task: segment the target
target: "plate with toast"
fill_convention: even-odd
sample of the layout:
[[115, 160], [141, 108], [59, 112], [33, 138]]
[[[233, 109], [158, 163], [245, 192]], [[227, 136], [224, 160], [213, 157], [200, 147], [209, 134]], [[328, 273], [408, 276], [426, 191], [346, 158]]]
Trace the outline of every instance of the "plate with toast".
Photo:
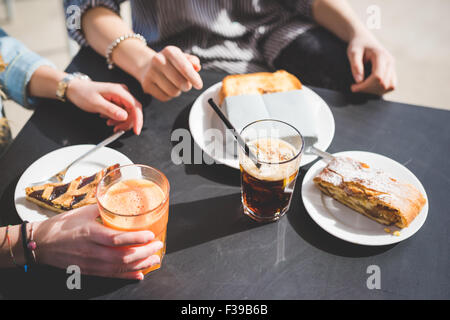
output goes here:
[[[332, 142], [335, 130], [335, 124], [333, 115], [329, 107], [324, 100], [311, 89], [303, 85], [297, 77], [283, 70], [279, 70], [273, 73], [263, 72], [248, 74], [230, 75], [207, 89], [195, 100], [190, 111], [189, 120], [189, 127], [195, 143], [213, 160], [207, 163], [220, 163], [239, 170], [238, 146], [231, 132], [225, 128], [224, 124], [207, 102], [211, 98], [219, 105], [238, 132], [248, 124], [254, 121], [266, 119], [273, 119], [287, 122], [296, 128], [304, 136], [313, 136], [317, 137], [316, 147], [322, 150], [326, 150]], [[303, 166], [315, 160], [317, 156], [303, 154], [300, 165]]]

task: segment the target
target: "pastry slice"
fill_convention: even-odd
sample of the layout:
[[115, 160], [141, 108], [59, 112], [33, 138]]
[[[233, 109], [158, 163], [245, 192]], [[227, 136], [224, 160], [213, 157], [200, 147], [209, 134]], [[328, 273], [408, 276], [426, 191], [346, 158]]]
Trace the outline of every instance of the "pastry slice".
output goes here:
[[104, 176], [111, 171], [119, 167], [119, 164], [115, 164], [89, 177], [79, 177], [67, 183], [50, 183], [39, 186], [30, 187], [26, 188], [26, 199], [40, 206], [59, 213], [81, 207], [87, 205], [96, 203], [96, 193], [97, 185]]
[[224, 78], [222, 82], [222, 87], [219, 96], [219, 103], [221, 104], [226, 97], [247, 94], [262, 94], [288, 91], [301, 89], [302, 85], [298, 78], [291, 74], [283, 70], [279, 70], [273, 73], [267, 72], [262, 72], [247, 74], [230, 75]]
[[380, 170], [372, 169], [366, 164], [347, 157], [336, 157], [314, 178], [314, 182], [319, 189], [327, 195], [373, 220], [385, 225], [390, 225], [394, 224], [401, 228], [407, 227], [415, 218], [420, 212], [426, 201], [422, 194], [411, 184], [400, 182]]

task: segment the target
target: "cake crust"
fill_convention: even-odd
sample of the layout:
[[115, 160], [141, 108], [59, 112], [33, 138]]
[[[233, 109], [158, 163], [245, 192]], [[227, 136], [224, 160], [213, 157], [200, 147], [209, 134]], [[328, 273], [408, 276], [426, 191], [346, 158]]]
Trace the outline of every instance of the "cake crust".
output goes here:
[[425, 198], [415, 187], [410, 184], [401, 182], [391, 177], [385, 172], [371, 168], [366, 164], [347, 157], [336, 157], [314, 178], [314, 182], [321, 191], [347, 206], [382, 224], [389, 225], [394, 224], [401, 228], [407, 227], [415, 218], [420, 212], [426, 202]]

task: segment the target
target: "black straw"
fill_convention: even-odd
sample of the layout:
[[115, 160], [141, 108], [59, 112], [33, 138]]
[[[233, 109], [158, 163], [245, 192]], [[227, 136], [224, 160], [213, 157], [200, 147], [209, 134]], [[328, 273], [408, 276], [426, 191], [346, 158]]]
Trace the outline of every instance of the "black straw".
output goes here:
[[244, 150], [247, 156], [254, 162], [255, 166], [259, 169], [261, 165], [258, 161], [257, 158], [247, 145], [234, 127], [231, 123], [216, 104], [212, 98], [211, 98], [207, 101], [221, 119], [229, 130], [231, 130], [232, 133], [238, 142]]

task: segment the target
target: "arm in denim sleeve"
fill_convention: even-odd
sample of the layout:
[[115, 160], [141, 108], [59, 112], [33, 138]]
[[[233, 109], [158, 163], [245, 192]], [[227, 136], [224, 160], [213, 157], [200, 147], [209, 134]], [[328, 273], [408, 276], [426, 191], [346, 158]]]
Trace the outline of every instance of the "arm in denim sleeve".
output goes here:
[[83, 32], [81, 29], [81, 19], [82, 15], [90, 9], [101, 6], [109, 9], [120, 15], [120, 4], [126, 0], [64, 0], [64, 6], [66, 17], [66, 27], [71, 38], [75, 40], [79, 45], [84, 46], [88, 46], [88, 43], [84, 36]]
[[290, 10], [296, 11], [306, 18], [313, 20], [312, 9], [312, 5], [314, 1], [315, 0], [278, 0], [281, 4]]
[[8, 97], [25, 107], [29, 107], [33, 105], [35, 101], [27, 96], [27, 86], [34, 72], [41, 66], [45, 65], [55, 67], [52, 63], [30, 50], [21, 42], [9, 36], [0, 27], [0, 55], [6, 64], [6, 69], [2, 72], [0, 72], [0, 84], [3, 90]]

